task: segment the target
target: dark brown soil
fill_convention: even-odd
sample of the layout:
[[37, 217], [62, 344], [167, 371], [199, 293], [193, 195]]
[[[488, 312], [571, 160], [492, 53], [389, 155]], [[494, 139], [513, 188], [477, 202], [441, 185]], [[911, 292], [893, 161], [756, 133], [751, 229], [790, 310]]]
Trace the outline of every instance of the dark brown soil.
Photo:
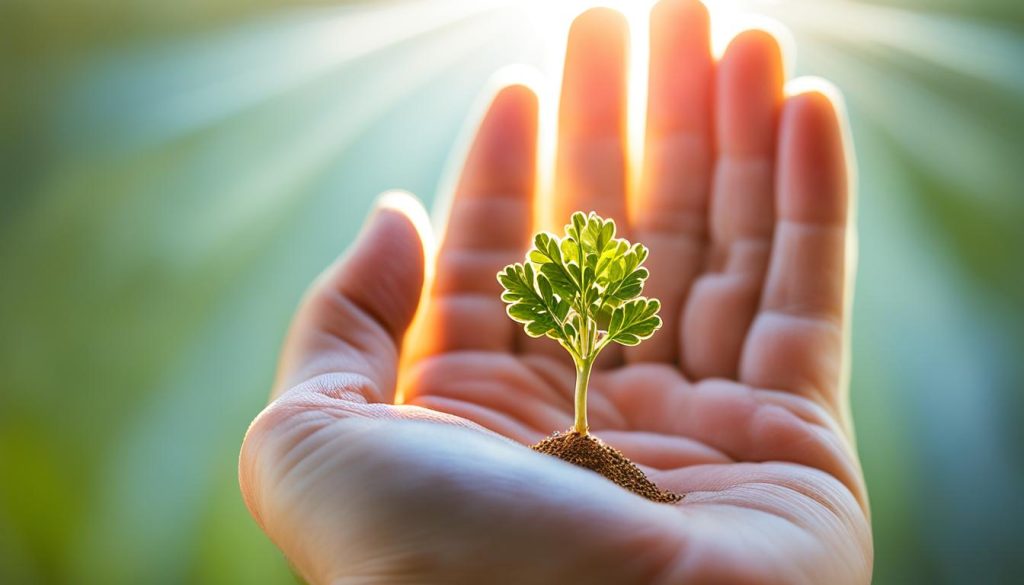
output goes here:
[[620, 452], [592, 435], [583, 435], [574, 431], [556, 434], [531, 447], [536, 451], [557, 457], [566, 461], [599, 473], [620, 486], [648, 499], [661, 503], [674, 503], [680, 501], [683, 496], [659, 489], [640, 469]]

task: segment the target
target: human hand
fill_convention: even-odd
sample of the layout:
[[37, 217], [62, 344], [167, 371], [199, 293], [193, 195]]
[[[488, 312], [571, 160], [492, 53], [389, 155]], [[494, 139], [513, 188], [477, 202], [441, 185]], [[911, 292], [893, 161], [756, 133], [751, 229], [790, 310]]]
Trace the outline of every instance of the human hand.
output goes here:
[[524, 86], [507, 87], [495, 97], [465, 164], [420, 320], [406, 336], [420, 299], [424, 273], [423, 243], [407, 216], [387, 206], [376, 212], [348, 256], [324, 273], [304, 300], [283, 351], [274, 400], [250, 427], [240, 458], [240, 484], [252, 514], [305, 578], [315, 583], [868, 583], [873, 551], [863, 481], [853, 444], [844, 379], [850, 276], [849, 179], [837, 105], [817, 90], [786, 96], [780, 50], [772, 36], [755, 30], [739, 35], [718, 63], [710, 55], [707, 12], [692, 0], [662, 0], [653, 17], [646, 158], [639, 190], [628, 196], [625, 139], [625, 22], [607, 10], [592, 10], [576, 20], [570, 36], [561, 104], [555, 200], [540, 202], [560, 222], [579, 209], [615, 218], [624, 235], [651, 248], [647, 294], [662, 300], [664, 328], [644, 345], [611, 355], [590, 381], [590, 423], [592, 431], [639, 463], [660, 487], [688, 495], [678, 506], [650, 503], [599, 476], [524, 447], [572, 423], [573, 368], [558, 346], [528, 339], [504, 313], [494, 273], [523, 254], [538, 226], [533, 219], [537, 100]]

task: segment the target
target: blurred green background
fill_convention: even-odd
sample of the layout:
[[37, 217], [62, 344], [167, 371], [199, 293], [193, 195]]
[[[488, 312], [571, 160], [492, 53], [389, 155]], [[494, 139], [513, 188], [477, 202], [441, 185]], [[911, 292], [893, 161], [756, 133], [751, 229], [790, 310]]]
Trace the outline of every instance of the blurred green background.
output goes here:
[[[350, 243], [377, 193], [404, 187], [433, 202], [467, 119], [494, 70], [509, 63], [530, 63], [552, 74], [554, 41], [525, 1], [316, 2], [298, 7], [280, 0], [151, 2], [119, 0], [3, 0], [0, 11], [0, 583], [293, 583], [282, 557], [251, 521], [238, 495], [235, 461], [244, 429], [265, 401], [281, 336], [305, 284]], [[832, 78], [846, 94], [859, 158], [860, 275], [855, 306], [853, 408], [873, 506], [877, 583], [1018, 583], [1024, 580], [1024, 175], [1024, 7], [1019, 0], [750, 1], [729, 3], [776, 18], [789, 26], [800, 49], [795, 71]]]

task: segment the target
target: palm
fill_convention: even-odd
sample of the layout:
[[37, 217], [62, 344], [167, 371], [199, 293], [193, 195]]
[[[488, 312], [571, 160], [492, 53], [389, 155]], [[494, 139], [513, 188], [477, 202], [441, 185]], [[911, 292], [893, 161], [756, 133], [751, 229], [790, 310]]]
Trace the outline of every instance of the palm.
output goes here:
[[[348, 259], [323, 277], [299, 312], [283, 354], [276, 392], [285, 392], [253, 425], [243, 448], [239, 473], [248, 505], [267, 531], [310, 580], [318, 582], [523, 582], [864, 583], [871, 577], [871, 541], [862, 477], [852, 444], [843, 379], [847, 321], [847, 171], [839, 118], [830, 99], [817, 91], [786, 97], [777, 41], [763, 32], [742, 33], [717, 62], [711, 57], [707, 13], [697, 0], [661, 0], [652, 19], [650, 92], [643, 176], [636, 191], [627, 188], [625, 23], [609, 11], [590, 11], [575, 22], [570, 38], [561, 103], [555, 197], [546, 202], [534, 197], [537, 107], [533, 92], [517, 85], [497, 94], [466, 161], [424, 307], [408, 335], [424, 273], [420, 244], [407, 222], [389, 215], [376, 219]], [[495, 275], [501, 267], [521, 259], [535, 230], [556, 228], [578, 209], [614, 218], [626, 236], [651, 248], [646, 295], [662, 300], [663, 329], [639, 347], [606, 349], [591, 380], [588, 412], [592, 431], [642, 466], [661, 487], [687, 495], [679, 506], [644, 501], [594, 474], [521, 447], [572, 424], [574, 372], [567, 354], [551, 340], [529, 338], [505, 315]]]
[[[781, 392], [759, 389], [721, 378], [689, 383], [675, 366], [635, 363], [595, 374], [591, 391], [591, 427], [596, 434], [625, 452], [663, 488], [687, 495], [681, 507], [672, 507], [654, 523], [649, 505], [601, 478], [579, 490], [582, 478], [565, 464], [549, 465], [537, 454], [535, 473], [548, 476], [543, 482], [501, 460], [478, 459], [467, 435], [458, 439], [466, 448], [462, 456], [478, 489], [454, 502], [442, 497], [444, 504], [464, 506], [470, 496], [486, 507], [509, 508], [504, 498], [494, 498], [490, 485], [505, 483], [509, 472], [526, 476], [516, 486], [516, 514], [538, 525], [538, 532], [577, 535], [559, 547], [566, 560], [593, 565], [584, 579], [574, 568], [569, 578], [596, 583], [609, 567], [591, 562], [598, 549], [613, 549], [601, 555], [613, 567], [634, 561], [635, 549], [654, 549], [659, 544], [676, 548], [653, 566], [666, 582], [719, 583], [858, 583], [870, 580], [870, 537], [861, 503], [846, 486], [852, 484], [859, 491], [859, 473], [853, 466], [841, 432], [817, 406]], [[413, 404], [461, 417], [523, 444], [533, 443], [552, 430], [571, 426], [574, 369], [553, 357], [452, 351], [426, 360], [418, 367], [427, 380], [437, 374], [439, 383], [428, 382], [414, 390]], [[620, 539], [613, 545], [589, 540], [605, 538], [610, 525]], [[532, 511], [557, 506], [558, 514], [537, 518]], [[423, 449], [429, 451], [429, 441], [449, 442], [448, 436], [427, 436]], [[399, 466], [404, 475], [418, 471], [405, 459]], [[653, 580], [642, 568], [628, 579]], [[558, 485], [562, 497], [552, 504], [551, 485]], [[622, 573], [614, 572], [607, 583], [625, 582]], [[430, 478], [434, 470], [419, 470]]]
[[[831, 456], [839, 458], [828, 469], [846, 480], [857, 482], [852, 470], [839, 467], [845, 455], [835, 444], [822, 443], [815, 433], [827, 433], [842, 445], [843, 430], [815, 403], [778, 391], [759, 389], [731, 380], [711, 379], [689, 382], [675, 366], [643, 363], [620, 366], [593, 374], [589, 402], [591, 431], [622, 451], [639, 464], [665, 478], [667, 488], [681, 476], [664, 473], [696, 466], [730, 466], [745, 462], [794, 461], [817, 467]], [[522, 444], [530, 445], [555, 431], [569, 429], [573, 419], [574, 369], [563, 360], [543, 355], [520, 356], [495, 352], [452, 351], [425, 359], [412, 368], [413, 383], [406, 390], [411, 394], [406, 403], [459, 417]], [[686, 478], [699, 478], [701, 472], [712, 473], [711, 467], [703, 467]], [[687, 487], [677, 487], [681, 494], [691, 490]]]

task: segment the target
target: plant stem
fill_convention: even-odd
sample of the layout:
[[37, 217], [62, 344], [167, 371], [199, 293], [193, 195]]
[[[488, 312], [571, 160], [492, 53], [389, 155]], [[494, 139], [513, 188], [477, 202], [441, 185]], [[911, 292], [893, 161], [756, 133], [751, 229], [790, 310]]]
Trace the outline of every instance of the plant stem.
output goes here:
[[577, 374], [575, 390], [575, 420], [573, 430], [584, 436], [588, 434], [587, 407], [587, 392], [589, 380], [594, 359], [590, 358], [577, 361]]

